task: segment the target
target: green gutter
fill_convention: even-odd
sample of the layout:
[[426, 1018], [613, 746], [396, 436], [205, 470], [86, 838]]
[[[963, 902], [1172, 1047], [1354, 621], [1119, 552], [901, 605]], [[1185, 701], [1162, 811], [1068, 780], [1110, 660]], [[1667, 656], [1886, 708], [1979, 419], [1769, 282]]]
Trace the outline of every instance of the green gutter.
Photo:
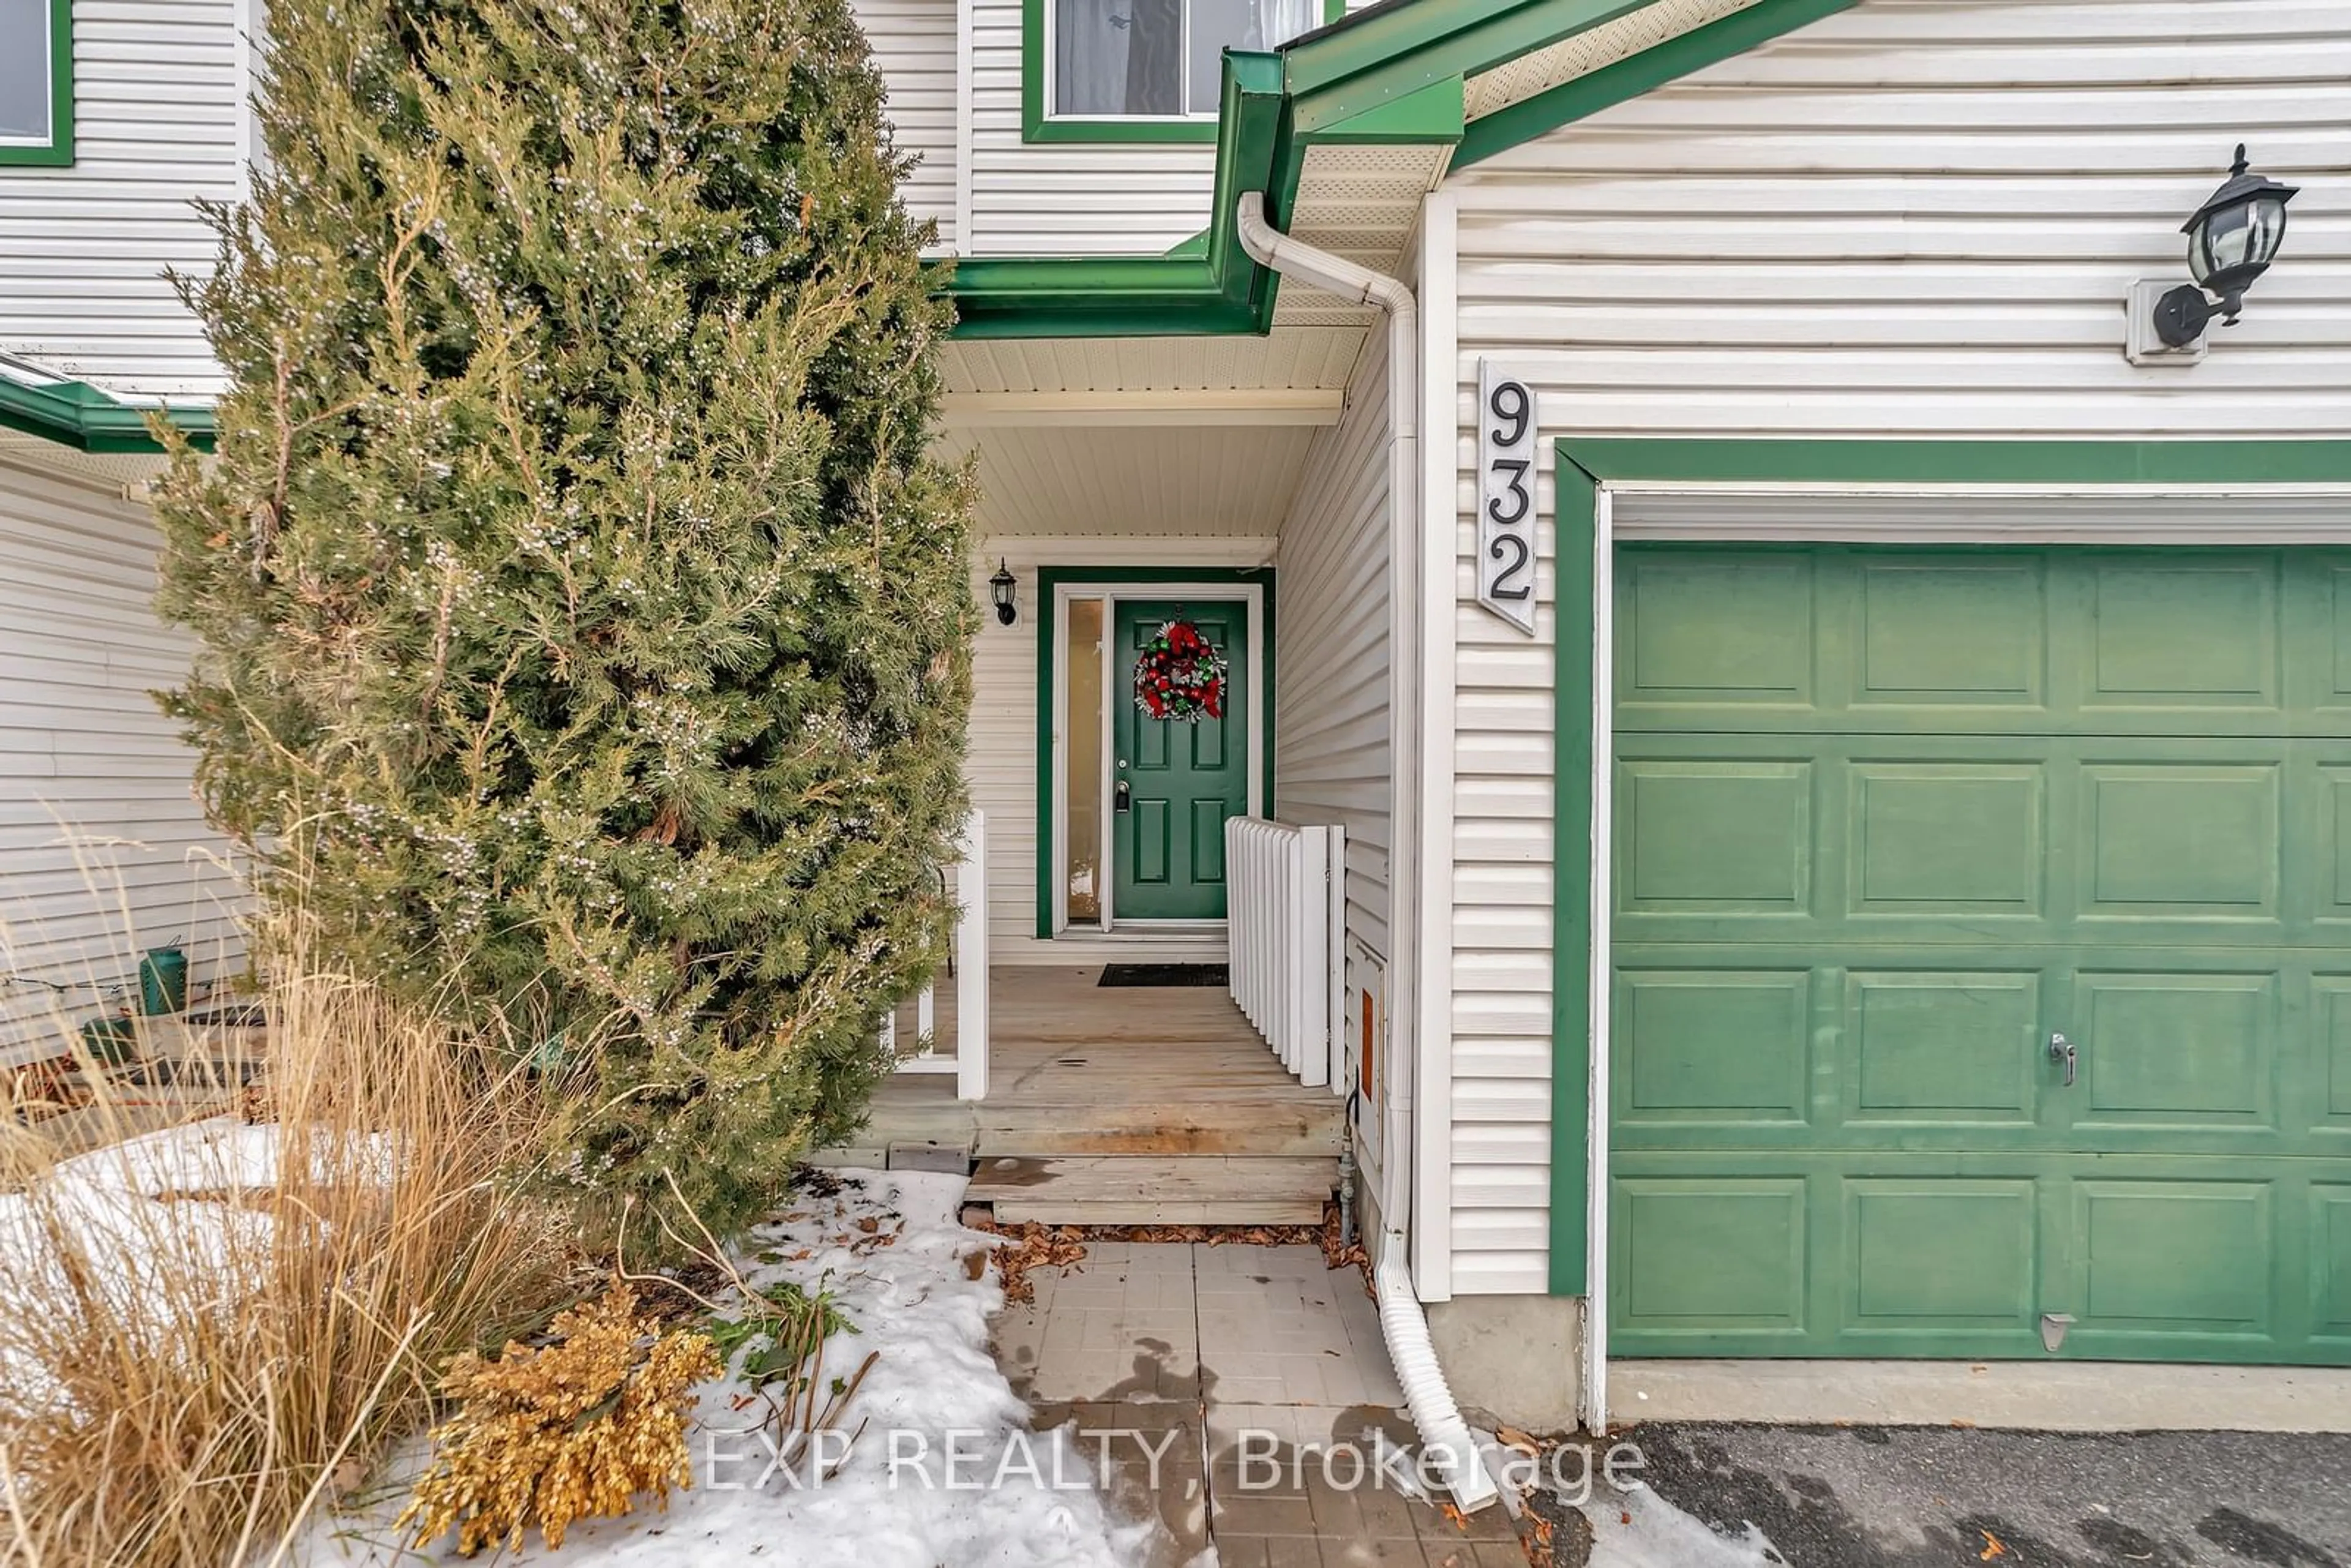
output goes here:
[[[18, 381], [0, 370], [0, 427], [17, 430], [92, 454], [154, 454], [163, 449], [151, 428], [149, 409], [124, 404], [87, 382], [69, 381], [38, 384]], [[210, 409], [157, 409], [151, 411], [168, 420], [201, 449], [210, 449], [214, 434]]]
[[988, 338], [1260, 334], [1270, 329], [1279, 279], [1246, 256], [1238, 237], [1238, 201], [1245, 192], [1264, 192], [1273, 223], [1286, 229], [1310, 146], [1455, 142], [1464, 134], [1463, 80], [1449, 77], [1360, 115], [1302, 131], [1293, 121], [1292, 102], [1282, 88], [1285, 56], [1274, 52], [1226, 52], [1211, 223], [1207, 230], [1158, 256], [969, 259], [955, 264], [946, 290], [958, 308], [957, 339]]
[[1187, 253], [1144, 257], [977, 259], [956, 263], [947, 289], [959, 309], [956, 338], [983, 338], [1254, 333], [1269, 329], [1274, 295], [1273, 275], [1249, 259], [1238, 244], [1236, 210], [1240, 193], [1269, 189], [1283, 104], [1280, 57], [1270, 52], [1227, 51], [1224, 61], [1211, 225], [1203, 235], [1177, 248]]

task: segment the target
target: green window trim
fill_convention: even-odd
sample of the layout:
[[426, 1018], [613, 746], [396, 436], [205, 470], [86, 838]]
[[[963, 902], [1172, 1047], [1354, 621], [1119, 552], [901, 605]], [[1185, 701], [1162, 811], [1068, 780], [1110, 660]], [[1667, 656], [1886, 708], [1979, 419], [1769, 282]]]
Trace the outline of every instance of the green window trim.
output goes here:
[[[1051, 114], [1047, 108], [1048, 76], [1046, 6], [1051, 0], [1022, 0], [1022, 142], [1031, 144], [1208, 144], [1217, 142], [1221, 115], [1192, 114], [1171, 117], [1078, 116]], [[1345, 14], [1346, 0], [1323, 0], [1324, 25], [1339, 21]]]
[[1555, 443], [1558, 635], [1555, 654], [1553, 1051], [1549, 1289], [1556, 1296], [1587, 1294], [1591, 1144], [1590, 1065], [1599, 1043], [1590, 1038], [1593, 922], [1593, 787], [1594, 668], [1592, 630], [1599, 496], [1614, 481], [1766, 483], [1834, 486], [1889, 483], [1959, 486], [1993, 483], [2030, 486], [2157, 485], [2242, 488], [2294, 484], [2351, 485], [2351, 441], [2296, 440], [2096, 441], [1569, 439]]
[[50, 112], [47, 141], [0, 143], [0, 166], [70, 166], [74, 161], [74, 100], [72, 58], [72, 0], [50, 0], [48, 15]]
[[1259, 677], [1264, 697], [1257, 716], [1260, 744], [1261, 799], [1269, 811], [1275, 798], [1275, 733], [1272, 716], [1277, 668], [1275, 569], [1268, 568], [1054, 566], [1038, 567], [1034, 617], [1037, 623], [1039, 679], [1034, 711], [1037, 722], [1035, 883], [1038, 939], [1052, 940], [1053, 837], [1053, 701], [1056, 674], [1054, 591], [1064, 583], [1097, 584], [1118, 588], [1181, 582], [1256, 587], [1260, 590], [1263, 622], [1259, 634], [1264, 664]]

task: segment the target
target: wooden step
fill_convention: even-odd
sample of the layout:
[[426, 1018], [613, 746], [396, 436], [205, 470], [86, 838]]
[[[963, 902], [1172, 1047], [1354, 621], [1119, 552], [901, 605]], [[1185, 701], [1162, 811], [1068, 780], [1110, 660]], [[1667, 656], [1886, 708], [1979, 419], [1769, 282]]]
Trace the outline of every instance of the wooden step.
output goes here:
[[1258, 1225], [1319, 1223], [1338, 1179], [1336, 1160], [1321, 1157], [1110, 1155], [1072, 1156], [1000, 1156], [980, 1160], [965, 1201], [991, 1205], [998, 1221], [1094, 1225], [1162, 1224]]

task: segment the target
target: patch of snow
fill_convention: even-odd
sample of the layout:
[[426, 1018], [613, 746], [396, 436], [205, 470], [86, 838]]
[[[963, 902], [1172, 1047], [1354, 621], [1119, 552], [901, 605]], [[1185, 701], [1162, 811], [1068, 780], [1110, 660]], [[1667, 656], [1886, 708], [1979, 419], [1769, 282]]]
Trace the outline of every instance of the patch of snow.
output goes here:
[[[967, 1178], [936, 1173], [842, 1170], [837, 1197], [800, 1198], [747, 1239], [736, 1262], [754, 1289], [786, 1280], [830, 1295], [853, 1326], [824, 1345], [822, 1380], [852, 1379], [870, 1351], [880, 1354], [832, 1425], [843, 1436], [800, 1458], [790, 1472], [768, 1467], [772, 1450], [757, 1426], [764, 1406], [737, 1409], [749, 1385], [731, 1375], [702, 1388], [690, 1441], [695, 1483], [662, 1511], [574, 1523], [560, 1552], [549, 1554], [534, 1530], [509, 1563], [561, 1563], [569, 1568], [723, 1568], [765, 1563], [800, 1568], [1131, 1568], [1167, 1543], [1156, 1516], [1129, 1522], [1111, 1515], [1087, 1454], [1068, 1429], [1032, 1433], [1026, 1406], [988, 1352], [988, 1320], [1003, 1302], [993, 1270], [974, 1278], [967, 1261], [996, 1243], [956, 1219]], [[311, 1565], [416, 1563], [390, 1525], [405, 1498], [402, 1484], [358, 1516], [321, 1516], [294, 1560]], [[455, 1561], [450, 1539], [423, 1544], [423, 1562]], [[425, 1458], [420, 1444], [400, 1469], [412, 1477]]]
[[1769, 1540], [1750, 1521], [1742, 1539], [1729, 1540], [1717, 1534], [1701, 1521], [1677, 1508], [1646, 1484], [1635, 1483], [1621, 1493], [1603, 1486], [1578, 1507], [1593, 1528], [1593, 1543], [1587, 1568], [1784, 1568], [1785, 1561]]
[[[227, 1202], [157, 1203], [157, 1195], [269, 1186], [277, 1179], [277, 1141], [275, 1125], [249, 1126], [235, 1117], [223, 1116], [172, 1127], [73, 1156], [37, 1178], [56, 1219], [73, 1228], [91, 1259], [113, 1260], [117, 1268], [96, 1281], [99, 1289], [128, 1293], [151, 1289], [154, 1272], [191, 1257], [219, 1272], [235, 1257], [257, 1257], [270, 1222], [266, 1215]], [[0, 1283], [42, 1277], [58, 1267], [45, 1233], [41, 1203], [26, 1193], [0, 1194]]]

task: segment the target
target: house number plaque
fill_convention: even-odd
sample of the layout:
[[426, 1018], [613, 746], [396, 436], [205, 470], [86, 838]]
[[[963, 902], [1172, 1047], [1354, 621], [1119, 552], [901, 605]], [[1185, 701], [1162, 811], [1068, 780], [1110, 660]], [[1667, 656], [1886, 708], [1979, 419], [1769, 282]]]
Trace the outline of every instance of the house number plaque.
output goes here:
[[1535, 449], [1537, 423], [1535, 392], [1525, 383], [1504, 374], [1490, 360], [1479, 361], [1478, 464], [1477, 577], [1479, 603], [1531, 636], [1535, 632], [1536, 517]]

